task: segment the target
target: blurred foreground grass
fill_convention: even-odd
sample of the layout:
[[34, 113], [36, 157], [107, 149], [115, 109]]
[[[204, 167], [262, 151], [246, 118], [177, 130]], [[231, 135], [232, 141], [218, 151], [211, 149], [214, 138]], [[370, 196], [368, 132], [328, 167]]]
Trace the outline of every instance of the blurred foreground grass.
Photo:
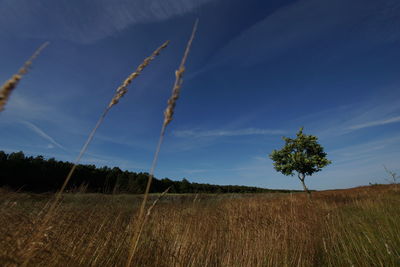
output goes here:
[[[394, 185], [364, 187], [346, 190], [325, 191], [313, 193], [313, 199], [310, 203], [304, 194], [288, 194], [168, 195], [159, 202], [153, 210], [142, 237], [138, 252], [134, 262], [135, 266], [400, 266], [400, 187]], [[46, 194], [36, 194], [18, 193], [2, 190], [0, 196], [0, 266], [19, 266], [28, 247], [35, 250], [29, 266], [124, 266], [128, 255], [129, 238], [136, 225], [130, 223], [140, 204], [141, 196], [131, 195], [65, 194], [59, 208], [41, 237], [36, 240], [30, 239], [40, 221], [41, 211], [52, 195]], [[151, 199], [156, 199], [158, 195], [152, 195]]]

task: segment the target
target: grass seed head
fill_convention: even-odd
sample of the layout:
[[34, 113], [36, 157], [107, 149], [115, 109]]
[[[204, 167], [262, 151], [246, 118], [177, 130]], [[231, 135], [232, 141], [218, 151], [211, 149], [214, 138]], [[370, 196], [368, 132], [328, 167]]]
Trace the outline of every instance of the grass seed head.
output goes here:
[[49, 43], [48, 41], [40, 46], [24, 64], [19, 70], [17, 74], [15, 74], [7, 81], [1, 86], [0, 91], [0, 111], [3, 111], [6, 104], [12, 92], [17, 86], [23, 75], [27, 74], [34, 60], [39, 56], [41, 52]]
[[164, 112], [164, 114], [163, 131], [164, 131], [168, 124], [172, 121], [176, 104], [176, 102], [178, 99], [180, 95], [181, 87], [183, 83], [183, 75], [185, 71], [185, 65], [194, 37], [196, 33], [198, 24], [198, 20], [196, 20], [196, 21], [193, 28], [191, 36], [186, 47], [185, 52], [180, 65], [178, 69], [175, 73], [175, 77], [176, 77], [171, 96], [167, 103], [167, 107]]
[[114, 96], [108, 106], [108, 108], [110, 108], [118, 103], [121, 98], [126, 94], [128, 90], [127, 88], [135, 78], [136, 78], [140, 75], [144, 68], [148, 66], [153, 59], [160, 54], [161, 50], [167, 47], [170, 41], [166, 41], [158, 48], [148, 57], [144, 59], [144, 60], [137, 68], [133, 73], [129, 75], [127, 79], [123, 82], [121, 86], [118, 87]]

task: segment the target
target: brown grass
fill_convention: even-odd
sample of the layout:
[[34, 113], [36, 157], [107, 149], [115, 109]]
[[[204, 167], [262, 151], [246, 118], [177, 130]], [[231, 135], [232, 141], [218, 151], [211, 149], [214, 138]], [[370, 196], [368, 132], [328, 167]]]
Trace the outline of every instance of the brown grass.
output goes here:
[[40, 46], [24, 64], [19, 70], [16, 74], [15, 74], [7, 81], [0, 87], [0, 112], [4, 110], [6, 104], [11, 94], [18, 84], [21, 79], [23, 75], [27, 74], [27, 73], [33, 62], [40, 54], [43, 49], [50, 43], [46, 42]]
[[[234, 195], [220, 196], [191, 195], [160, 200], [153, 210], [145, 227], [133, 262], [134, 266], [349, 266], [398, 266], [400, 262], [400, 196], [393, 186], [383, 186], [334, 191], [316, 192], [311, 206], [304, 194], [283, 195], [261, 194], [238, 198]], [[137, 212], [140, 207], [140, 198], [136, 196], [120, 195], [111, 196], [91, 194], [70, 194], [64, 196], [62, 204], [56, 215], [51, 218], [51, 225], [42, 240], [35, 245], [35, 255], [30, 262], [29, 266], [120, 266], [125, 264], [130, 246], [131, 214]], [[0, 264], [6, 266], [20, 265], [20, 254], [27, 237], [34, 231], [37, 211], [41, 209], [48, 199], [47, 195], [32, 195], [3, 192], [0, 197], [1, 224], [0, 237]]]
[[[31, 237], [27, 242], [24, 252], [23, 258], [25, 259], [22, 266], [26, 266], [35, 252], [34, 246], [42, 240], [44, 235], [51, 225], [50, 221], [59, 206], [59, 202], [62, 195], [77, 166], [92, 140], [97, 130], [112, 107], [117, 104], [122, 97], [127, 93], [128, 87], [134, 79], [138, 77], [141, 73], [150, 63], [155, 57], [159, 55], [162, 50], [168, 46], [169, 42], [168, 40], [158, 48], [137, 67], [136, 70], [125, 79], [121, 86], [118, 87], [112, 99], [109, 104], [103, 112], [80, 151], [70, 171], [64, 181], [59, 191], [55, 195], [54, 199], [48, 202], [48, 204], [39, 212], [37, 227], [38, 227]], [[25, 64], [27, 68], [30, 64]], [[38, 55], [38, 52], [34, 53]]]
[[89, 135], [74, 163], [74, 164], [66, 178], [61, 188], [57, 194], [55, 199], [57, 200], [52, 203], [56, 203], [60, 195], [64, 190], [75, 170], [82, 157], [86, 151], [94, 136], [97, 130], [112, 107], [117, 104], [122, 97], [126, 94], [128, 90], [128, 86], [131, 84], [134, 79], [138, 77], [145, 68], [149, 65], [151, 61], [155, 59], [155, 57], [159, 55], [161, 51], [168, 46], [169, 42], [170, 41], [166, 41], [159, 47], [137, 67], [135, 71], [128, 76], [124, 81], [117, 89], [114, 95], [109, 104], [103, 112], [92, 131]]
[[198, 19], [196, 19], [193, 29], [185, 50], [180, 64], [178, 70], [176, 70], [175, 75], [176, 78], [172, 90], [171, 96], [168, 101], [167, 107], [164, 112], [164, 121], [161, 128], [161, 131], [156, 149], [150, 171], [145, 191], [144, 196], [139, 213], [137, 218], [136, 225], [137, 230], [133, 232], [131, 240], [131, 246], [126, 266], [129, 267], [135, 255], [144, 226], [147, 222], [147, 217], [144, 216], [144, 211], [147, 201], [151, 185], [158, 159], [159, 154], [167, 126], [172, 121], [175, 107], [178, 99], [180, 95], [180, 91], [183, 83], [183, 75], [185, 71], [185, 64], [189, 54], [197, 29], [198, 23]]
[[[139, 65], [135, 71], [124, 81], [122, 85], [117, 88], [115, 94], [95, 125], [88, 137], [64, 182], [60, 189], [55, 195], [54, 199], [48, 202], [39, 212], [35, 223], [36, 229], [25, 242], [26, 246], [18, 251], [23, 251], [23, 256], [21, 253], [19, 258], [23, 259], [22, 266], [28, 265], [35, 252], [35, 246], [42, 243], [42, 240], [47, 237], [47, 233], [50, 229], [52, 224], [50, 222], [60, 207], [59, 204], [61, 197], [81, 158], [86, 151], [96, 132], [111, 108], [118, 103], [121, 98], [127, 93], [128, 87], [133, 80], [140, 75], [143, 69], [147, 67], [154, 58], [159, 55], [160, 51], [168, 45], [169, 41], [167, 41], [156, 50]], [[191, 37], [189, 41], [179, 68], [176, 72], [176, 78], [171, 97], [168, 101], [168, 105], [164, 114], [165, 118], [163, 123], [159, 142], [157, 147], [144, 197], [139, 214], [139, 224], [135, 226], [140, 230], [139, 232], [133, 231], [131, 242], [131, 248], [128, 258], [127, 265], [129, 266], [135, 253], [140, 237], [148, 216], [143, 217], [144, 208], [146, 204], [153, 174], [155, 168], [166, 127], [172, 121], [175, 106], [178, 98], [183, 81], [183, 74], [185, 70], [184, 66], [189, 53], [192, 42], [197, 28], [198, 20], [196, 20]], [[41, 46], [16, 74], [8, 81], [4, 84], [0, 91], [0, 111], [3, 109], [11, 93], [23, 75], [26, 74], [34, 59], [38, 56], [40, 52], [47, 44]], [[150, 214], [150, 210], [154, 207], [155, 203], [149, 210], [148, 214]]]

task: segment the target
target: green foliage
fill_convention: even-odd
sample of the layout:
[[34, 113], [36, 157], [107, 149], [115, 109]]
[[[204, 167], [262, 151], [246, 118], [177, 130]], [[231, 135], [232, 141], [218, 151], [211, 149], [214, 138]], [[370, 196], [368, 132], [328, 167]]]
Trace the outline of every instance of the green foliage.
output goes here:
[[310, 176], [314, 173], [318, 172], [324, 167], [331, 163], [326, 157], [327, 155], [324, 151], [323, 147], [317, 142], [318, 138], [312, 135], [305, 135], [301, 127], [295, 139], [284, 137], [285, 145], [281, 150], [275, 150], [270, 154], [270, 158], [274, 161], [274, 168], [279, 172], [285, 175], [289, 175], [293, 176], [296, 172], [301, 176], [309, 175]]

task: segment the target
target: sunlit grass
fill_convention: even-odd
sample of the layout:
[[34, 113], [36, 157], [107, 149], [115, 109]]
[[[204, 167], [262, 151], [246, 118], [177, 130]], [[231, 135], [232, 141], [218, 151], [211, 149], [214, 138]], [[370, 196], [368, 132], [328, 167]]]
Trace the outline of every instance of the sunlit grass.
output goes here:
[[[400, 262], [400, 195], [394, 186], [377, 186], [349, 190], [316, 192], [311, 204], [304, 194], [257, 194], [239, 198], [214, 195], [168, 195], [155, 206], [144, 229], [133, 264], [137, 266], [352, 266], [398, 266]], [[141, 197], [133, 195], [122, 195], [82, 194], [64, 194], [59, 210], [49, 223], [50, 228], [45, 231], [45, 236], [34, 246], [35, 252], [29, 266], [120, 266], [126, 264], [132, 227], [130, 220], [140, 207]], [[42, 195], [2, 192], [0, 199], [1, 203], [0, 261], [2, 265], [19, 264], [25, 243], [35, 229], [36, 216], [51, 195]], [[156, 199], [159, 195], [153, 194], [149, 199]]]

